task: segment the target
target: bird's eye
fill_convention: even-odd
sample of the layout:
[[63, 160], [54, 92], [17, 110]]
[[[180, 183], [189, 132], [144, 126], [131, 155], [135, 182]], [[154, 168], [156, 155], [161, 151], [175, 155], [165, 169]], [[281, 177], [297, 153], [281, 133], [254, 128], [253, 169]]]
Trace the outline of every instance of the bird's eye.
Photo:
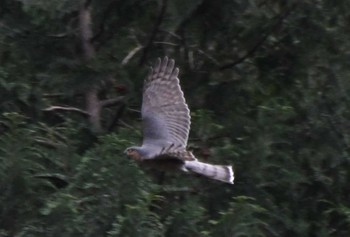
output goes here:
[[133, 148], [129, 148], [128, 150], [127, 148], [127, 153], [131, 153], [135, 151]]

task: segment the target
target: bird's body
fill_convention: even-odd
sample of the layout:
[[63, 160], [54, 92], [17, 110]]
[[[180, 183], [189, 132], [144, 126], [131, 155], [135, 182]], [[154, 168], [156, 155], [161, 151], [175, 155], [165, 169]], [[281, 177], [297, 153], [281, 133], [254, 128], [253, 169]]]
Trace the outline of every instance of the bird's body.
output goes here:
[[198, 161], [192, 153], [186, 149], [190, 126], [190, 113], [180, 86], [178, 77], [179, 69], [174, 67], [175, 63], [174, 60], [170, 60], [166, 57], [162, 60], [159, 59], [147, 78], [144, 83], [142, 108], [143, 132], [143, 144], [139, 147], [131, 147], [126, 149], [127, 155], [137, 161], [166, 171], [175, 170], [189, 171], [203, 175], [208, 177], [214, 179], [229, 183], [233, 183], [234, 178], [232, 166], [214, 165], [209, 164]]

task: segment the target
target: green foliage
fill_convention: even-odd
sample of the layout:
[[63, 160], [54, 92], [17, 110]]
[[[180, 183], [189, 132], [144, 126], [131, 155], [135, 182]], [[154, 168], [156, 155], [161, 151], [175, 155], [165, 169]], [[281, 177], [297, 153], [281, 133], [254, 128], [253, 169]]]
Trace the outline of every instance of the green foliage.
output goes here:
[[[348, 123], [350, 99], [349, 43], [348, 24], [350, 6], [348, 1], [259, 1], [211, 1], [207, 0], [185, 1], [123, 0], [85, 1], [91, 14], [92, 45], [96, 55], [89, 61], [85, 60], [80, 36], [79, 13], [84, 1], [52, 0], [28, 0], [8, 1], [4, 0], [0, 10], [0, 236], [218, 236], [321, 236], [328, 237], [349, 236], [350, 224], [349, 184], [350, 132]], [[141, 167], [125, 157], [124, 148], [141, 142], [140, 106], [143, 80], [147, 67], [156, 57], [174, 57], [180, 69], [180, 82], [191, 110], [192, 122], [189, 146], [199, 159], [214, 163], [233, 164], [236, 178], [233, 186], [185, 174], [163, 174]], [[105, 130], [100, 134], [93, 134], [87, 109], [86, 91], [98, 87], [98, 103], [124, 96], [122, 101], [101, 108], [101, 122]]]
[[214, 226], [214, 230], [211, 234], [211, 236], [267, 236], [276, 235], [276, 233], [267, 233], [271, 229], [268, 224], [264, 220], [267, 216], [267, 210], [256, 204], [253, 204], [254, 199], [244, 196], [239, 196], [234, 198], [234, 201], [230, 203], [228, 210], [222, 212], [220, 218], [217, 220], [211, 220], [210, 224]]
[[[125, 140], [112, 135], [101, 138], [100, 145], [85, 154], [81, 159], [74, 171], [75, 175], [70, 179], [69, 184], [62, 192], [54, 193], [39, 210], [38, 217], [37, 216], [39, 225], [35, 225], [35, 228], [24, 231], [23, 235], [30, 235], [55, 236], [61, 234], [67, 236], [100, 236], [112, 229], [110, 233], [122, 232], [124, 231], [116, 228], [118, 226], [122, 229], [126, 228], [127, 233], [129, 229], [123, 226], [132, 226], [139, 222], [147, 222], [148, 215], [142, 216], [138, 215], [152, 199], [149, 193], [152, 189], [152, 184], [135, 165], [128, 161], [123, 154], [123, 148], [130, 143]], [[149, 228], [146, 223], [135, 230], [142, 232]], [[56, 225], [59, 220], [61, 225]], [[125, 219], [129, 220], [118, 223]], [[47, 231], [42, 232], [43, 228]], [[131, 220], [132, 216], [135, 220]]]

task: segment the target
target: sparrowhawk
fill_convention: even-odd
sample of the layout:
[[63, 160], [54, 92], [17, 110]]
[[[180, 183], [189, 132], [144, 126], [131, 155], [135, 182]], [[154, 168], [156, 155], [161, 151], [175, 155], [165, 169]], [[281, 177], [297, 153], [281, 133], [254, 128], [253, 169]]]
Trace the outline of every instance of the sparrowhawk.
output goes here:
[[142, 109], [141, 109], [143, 124], [143, 142], [141, 147], [134, 146], [126, 149], [126, 154], [131, 158], [139, 162], [153, 166], [163, 170], [181, 170], [187, 172], [193, 172], [217, 180], [233, 184], [234, 176], [232, 166], [214, 165], [198, 161], [191, 152], [186, 149], [190, 126], [190, 112], [179, 83], [178, 75], [179, 73], [179, 68], [174, 68], [175, 62], [166, 57], [162, 60], [158, 59], [148, 76], [144, 82]]

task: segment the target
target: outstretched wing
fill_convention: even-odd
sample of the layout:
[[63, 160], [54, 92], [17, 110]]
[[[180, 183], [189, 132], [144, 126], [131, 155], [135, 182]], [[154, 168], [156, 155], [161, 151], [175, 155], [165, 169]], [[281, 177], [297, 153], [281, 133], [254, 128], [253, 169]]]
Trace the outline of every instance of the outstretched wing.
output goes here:
[[180, 86], [178, 77], [179, 69], [174, 67], [175, 63], [174, 60], [170, 60], [166, 57], [162, 60], [158, 59], [154, 67], [150, 72], [144, 83], [142, 110], [143, 128], [144, 139], [142, 144], [162, 147], [164, 152], [162, 153], [181, 151], [186, 149], [190, 126], [190, 113]]

